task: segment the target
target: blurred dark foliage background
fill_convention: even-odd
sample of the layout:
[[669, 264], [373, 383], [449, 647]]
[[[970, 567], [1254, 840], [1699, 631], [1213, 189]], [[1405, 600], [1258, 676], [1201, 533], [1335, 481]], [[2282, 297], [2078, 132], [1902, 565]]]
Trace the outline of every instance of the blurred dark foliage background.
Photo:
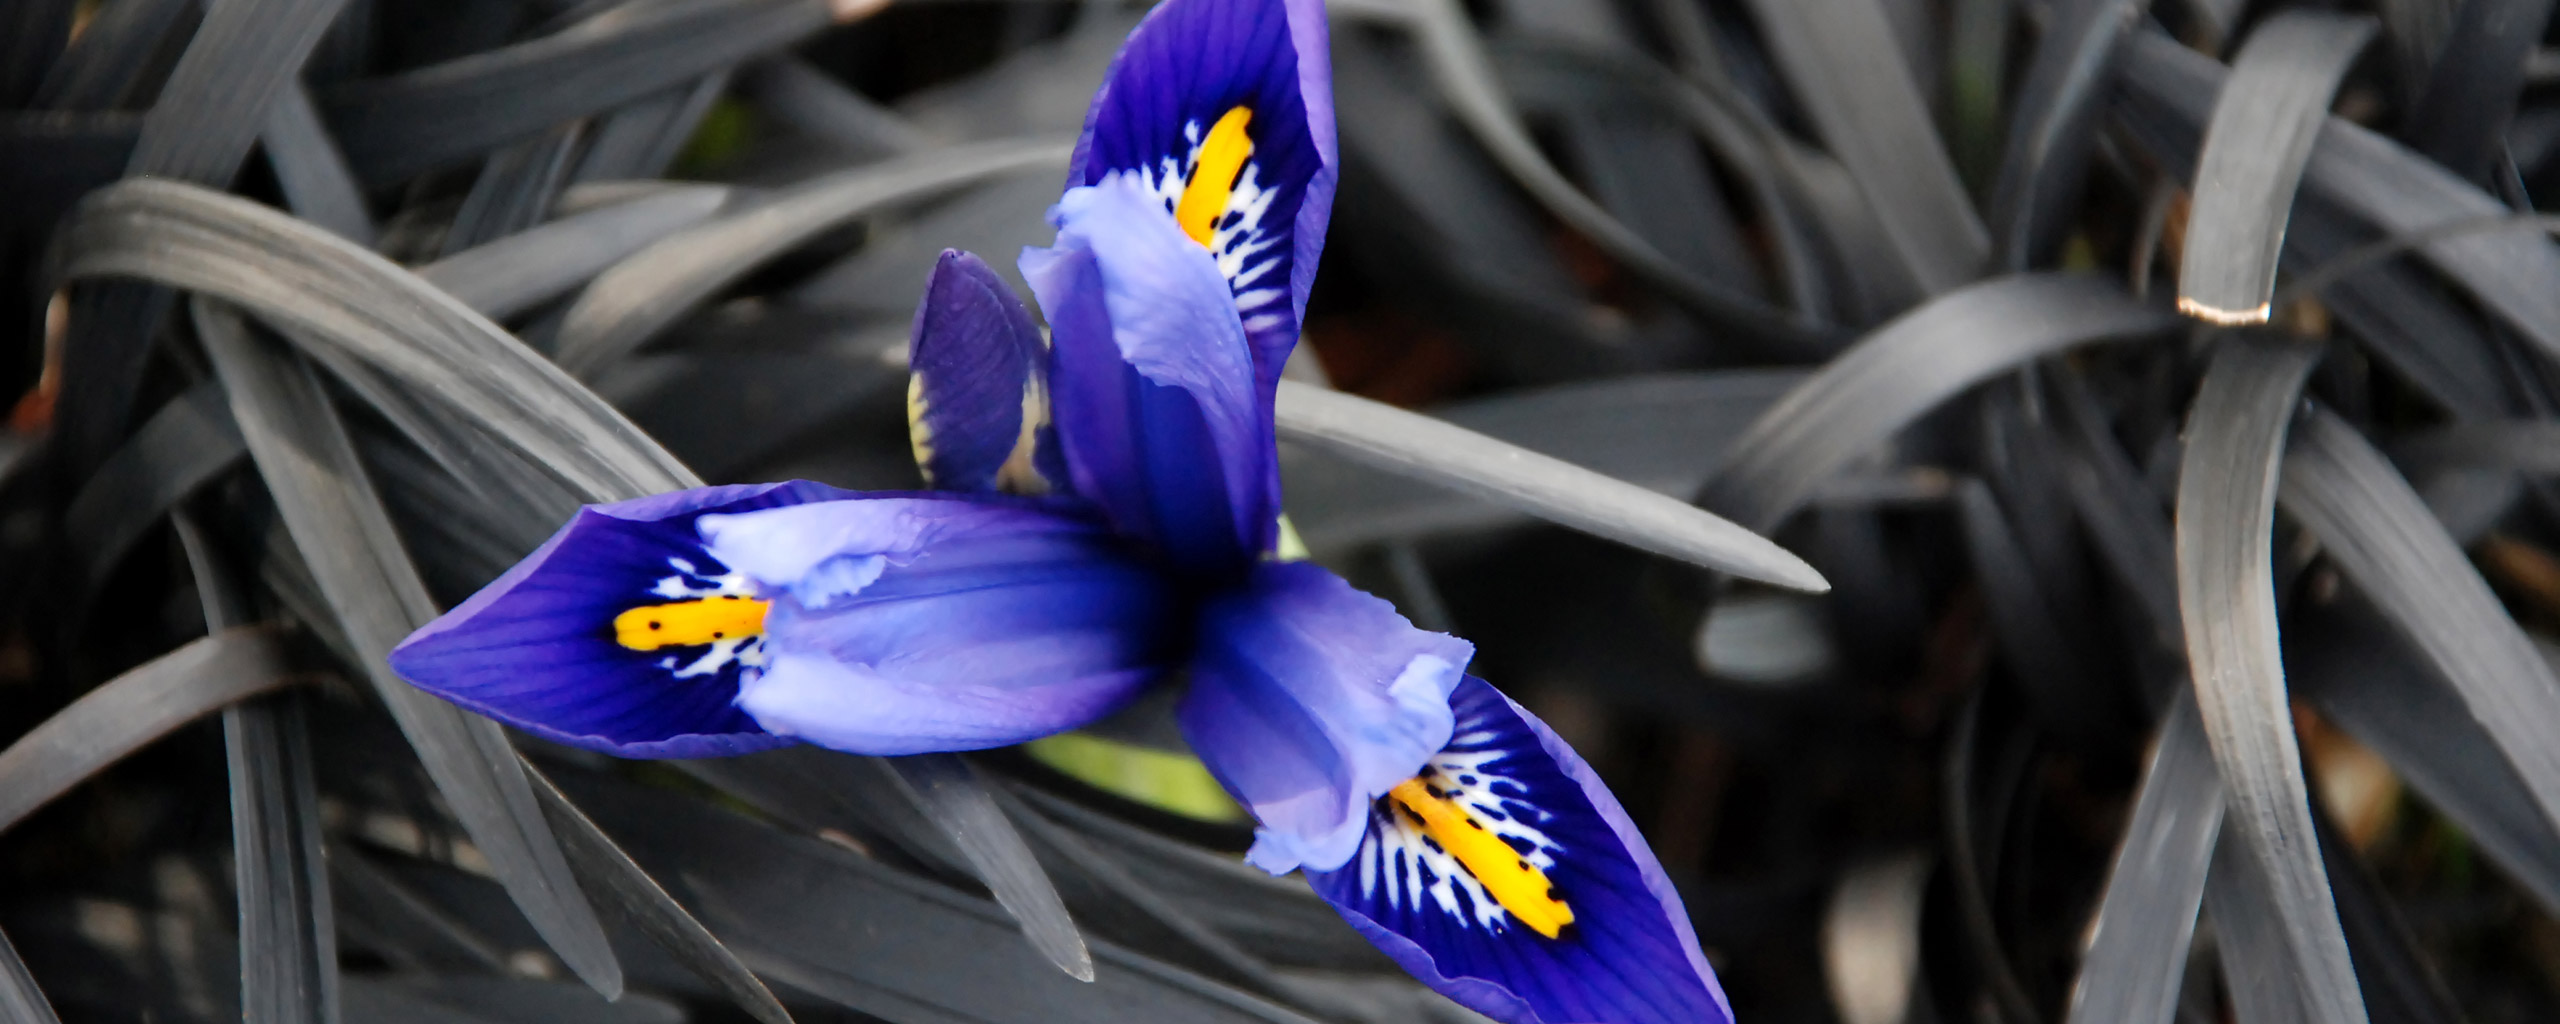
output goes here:
[[[1479, 672], [1556, 725], [1609, 779], [1672, 873], [1744, 1022], [2516, 1022], [2560, 1020], [2560, 490], [2560, 258], [2536, 202], [2560, 187], [2560, 51], [2544, 45], [2551, 0], [1341, 0], [1332, 9], [1343, 183], [1295, 377], [1429, 414], [1678, 497], [1778, 538], [1831, 580], [1821, 597], [1744, 586], [1303, 442], [1284, 449], [1290, 517], [1316, 555], [1428, 625], [1475, 639]], [[381, 652], [537, 544], [575, 505], [709, 480], [913, 487], [903, 420], [905, 328], [933, 257], [962, 246], [1000, 267], [1037, 242], [1086, 100], [1140, 7], [1106, 0], [8, 0], [0, 5], [0, 396], [0, 699], [0, 1017], [13, 1021], [1387, 1021], [1471, 1019], [1399, 975], [1301, 887], [1241, 867], [1246, 830], [1182, 758], [1160, 705], [1043, 749], [885, 762], [800, 749], [719, 762], [624, 764], [509, 736], [389, 678]]]

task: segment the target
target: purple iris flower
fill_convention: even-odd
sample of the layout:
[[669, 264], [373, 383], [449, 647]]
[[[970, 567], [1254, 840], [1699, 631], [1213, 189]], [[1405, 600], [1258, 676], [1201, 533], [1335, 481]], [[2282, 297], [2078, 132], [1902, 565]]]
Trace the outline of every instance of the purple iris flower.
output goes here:
[[1297, 339], [1338, 173], [1321, 0], [1167, 0], [1133, 32], [1096, 97], [1053, 220], [1057, 244], [1024, 252], [1020, 264], [1051, 329], [1046, 340], [1003, 280], [971, 254], [946, 252], [931, 278], [912, 333], [911, 440], [933, 492], [849, 492], [806, 483], [713, 487], [587, 508], [528, 559], [398, 647], [391, 664], [415, 685], [549, 740], [628, 757], [726, 756], [801, 741], [872, 756], [983, 749], [1089, 725], [1151, 685], [1183, 685], [1177, 718], [1197, 755], [1260, 824], [1248, 861], [1276, 874], [1296, 870], [1353, 925], [1415, 976], [1468, 1007], [1510, 1022], [1730, 1022], [1730, 1013], [1674, 890], [1616, 800], [1553, 731], [1467, 671], [1472, 644], [1424, 630], [1317, 565], [1274, 559], [1280, 505], [1272, 406], [1280, 368]]

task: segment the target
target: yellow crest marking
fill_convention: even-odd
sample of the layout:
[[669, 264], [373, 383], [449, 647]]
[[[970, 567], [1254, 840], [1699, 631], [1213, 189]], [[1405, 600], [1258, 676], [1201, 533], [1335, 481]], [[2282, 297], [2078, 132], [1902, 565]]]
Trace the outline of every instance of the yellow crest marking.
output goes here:
[[768, 608], [768, 602], [736, 595], [720, 595], [698, 599], [635, 607], [618, 615], [613, 622], [618, 644], [628, 649], [646, 651], [668, 646], [698, 646], [761, 633]]
[[1458, 860], [1500, 906], [1530, 928], [1553, 940], [1574, 920], [1574, 911], [1556, 894], [1545, 874], [1482, 824], [1467, 810], [1415, 777], [1396, 786], [1389, 795], [1427, 835]]
[[1218, 220], [1224, 213], [1240, 172], [1252, 153], [1252, 144], [1245, 131], [1252, 113], [1248, 107], [1236, 106], [1225, 113], [1210, 130], [1200, 146], [1195, 168], [1176, 206], [1176, 220], [1188, 236], [1205, 246], [1211, 245]]

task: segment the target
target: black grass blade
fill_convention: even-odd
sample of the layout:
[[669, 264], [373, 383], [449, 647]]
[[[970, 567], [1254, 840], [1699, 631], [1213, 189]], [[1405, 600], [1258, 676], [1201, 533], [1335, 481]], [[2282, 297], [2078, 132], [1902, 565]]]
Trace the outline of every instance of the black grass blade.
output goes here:
[[306, 90], [297, 82], [281, 91], [272, 105], [260, 140], [290, 207], [300, 216], [325, 229], [362, 245], [371, 245], [375, 238], [375, 225], [350, 170], [326, 130]]
[[[310, 743], [299, 696], [289, 694], [244, 702], [225, 709], [223, 722], [230, 787], [243, 1019], [284, 1024], [335, 1024], [340, 1018], [338, 952]], [[246, 624], [245, 600], [237, 582], [194, 520], [182, 513], [172, 520], [194, 579], [208, 629], [221, 630]]]
[[[1806, 377], [1802, 372], [1752, 370], [1650, 375], [1560, 385], [1438, 407], [1429, 414], [1475, 432], [1668, 495], [1694, 495], [1745, 428]], [[1282, 464], [1291, 519], [1306, 544], [1319, 554], [1384, 541], [1494, 528], [1529, 519], [1506, 503], [1470, 497], [1383, 469], [1292, 447], [1283, 451]]]
[[[1906, 272], [1927, 294], [1938, 295], [1973, 281], [1983, 269], [1990, 252], [1989, 237], [1960, 180], [1897, 42], [1883, 6], [1866, 0], [1756, 0], [1750, 5], [1797, 100], [1864, 196]], [[1840, 68], [1860, 68], [1857, 74], [1838, 74]]]
[[1063, 167], [1069, 148], [1062, 139], [1016, 139], [941, 149], [839, 172], [804, 184], [739, 213], [667, 236], [599, 276], [565, 315], [556, 341], [560, 365], [585, 378], [623, 357], [677, 318], [766, 260], [846, 222], [895, 205], [923, 199], [986, 180], [1042, 168]]
[[349, 83], [321, 92], [320, 103], [360, 180], [373, 184], [393, 182], [469, 159], [563, 123], [625, 104], [747, 58], [782, 49], [832, 23], [832, 12], [826, 0], [686, 0], [617, 9], [540, 38], [384, 78]]
[[[2346, 217], [2383, 233], [2421, 232], [2459, 222], [2506, 214], [2507, 208], [2489, 194], [2373, 132], [2332, 116], [2321, 128], [2303, 177], [2304, 200], [2319, 200], [2305, 214]], [[2127, 42], [2119, 114], [2128, 130], [2176, 173], [2192, 166], [2197, 137], [2228, 72], [2220, 65], [2155, 32], [2137, 32]], [[2544, 237], [2528, 235], [2473, 235], [2438, 239], [2419, 250], [2423, 256], [2548, 355], [2560, 354], [2560, 291], [2547, 286], [2560, 272], [2560, 250]]]
[[2174, 317], [2094, 278], [2065, 275], [2030, 275], [1996, 279], [1944, 295], [1872, 332], [1765, 413], [1733, 447], [1727, 461], [1705, 488], [1701, 504], [1753, 529], [1769, 530], [1809, 499], [1823, 482], [1854, 458], [1875, 449], [1917, 417], [1973, 385], [2035, 359], [2093, 341], [2160, 333], [2176, 324]]
[[59, 1024], [59, 1019], [50, 1004], [29, 973], [22, 959], [5, 935], [0, 935], [0, 1020], [12, 1024]]
[[529, 762], [523, 766], [544, 811], [573, 863], [585, 869], [585, 880], [602, 888], [607, 898], [633, 925], [697, 972], [734, 1003], [763, 1024], [791, 1024], [792, 1016], [753, 973], [622, 851]]
[[231, 401], [233, 415], [291, 536], [368, 682], [395, 718], [443, 795], [528, 919], [573, 971], [608, 998], [622, 991], [622, 969], [578, 884], [500, 727], [410, 687], [391, 672], [384, 658], [399, 641], [436, 611], [313, 371], [273, 343], [253, 336], [234, 314], [199, 301], [195, 324]]
[[[1079, 1024], [1142, 1020], [1296, 1023], [1308, 1020], [1275, 1004], [1115, 946], [1094, 944], [1095, 979], [1089, 984], [1070, 979], [1019, 940], [1016, 923], [996, 904], [903, 876], [831, 843], [791, 836], [695, 802], [635, 799], [635, 793], [602, 779], [564, 779], [571, 793], [660, 878], [682, 878], [703, 916], [761, 975], [887, 1019]], [[1005, 984], [949, 984], [941, 978], [955, 962]], [[901, 922], [896, 929], [877, 927], [881, 921]]]
[[2491, 172], [2505, 145], [2505, 133], [2526, 80], [2527, 63], [2552, 13], [2553, 0], [2471, 0], [2455, 6], [2451, 31], [2434, 54], [2431, 72], [2407, 111], [2405, 137], [2411, 147], [2465, 178], [2482, 179]]
[[1990, 235], [1999, 271], [2015, 273], [2043, 263], [2059, 245], [2071, 205], [2079, 200], [2093, 135], [2123, 39], [2149, 5], [2149, 0], [2077, 0], [2053, 5], [2050, 24], [2039, 37], [2020, 90], [1989, 203]]
[[2560, 911], [2560, 834], [2542, 814], [2516, 770], [2454, 691], [2372, 611], [2343, 609], [2309, 619], [2287, 643], [2287, 663], [2308, 698], [2339, 726], [2384, 757], [2417, 793], [2455, 822], [2532, 897], [2548, 910]]
[[2339, 83], [2375, 30], [2372, 19], [2307, 11], [2288, 11], [2259, 23], [2239, 52], [2214, 107], [2197, 164], [2178, 287], [2180, 311], [2215, 324], [2254, 324], [2268, 320], [2279, 258], [2300, 177]]
[[[2233, 811], [2227, 832], [2265, 889], [2244, 889], [2245, 899], [2264, 895], [2264, 911], [2254, 901], [2243, 913], [2254, 928], [2263, 925], [2282, 954], [2281, 967], [2264, 961], [2230, 966], [2299, 981], [2316, 1020], [2358, 1022], [2366, 1017], [2310, 821], [2309, 792], [2287, 702], [2275, 607], [2272, 536], [2279, 463], [2300, 388], [2321, 354], [2312, 345], [2256, 336], [2222, 337], [2187, 420], [2174, 520], [2180, 605], [2198, 705]], [[2234, 974], [2235, 984], [2256, 984], [2253, 979]]]
[[2191, 691], [2182, 690], [2163, 717], [2134, 806], [2114, 858], [2069, 1003], [2066, 1024], [2168, 1024], [2176, 1019], [2189, 951], [2224, 815], [2223, 789]]
[[1430, 418], [1342, 393], [1283, 379], [1276, 414], [1280, 437], [1507, 505], [1569, 527], [1692, 564], [1798, 590], [1821, 592], [1829, 585], [1804, 561], [1743, 527], [1666, 496]]
[[2317, 413], [2299, 425], [2284, 465], [2281, 494], [2285, 509], [2321, 540], [2327, 554], [2461, 695], [2473, 715], [2513, 764], [2549, 822], [2560, 823], [2560, 750], [2549, 739], [2560, 734], [2560, 680], [2414, 490], [2354, 429], [2330, 413]]
[[1032, 946], [1067, 975], [1085, 983], [1095, 980], [1092, 957], [1054, 886], [1021, 836], [967, 761], [954, 754], [933, 754], [885, 760], [903, 790], [944, 831], [997, 900], [1016, 920]]
[[70, 503], [65, 518], [65, 535], [84, 566], [84, 582], [94, 590], [133, 544], [164, 517], [173, 506], [239, 463], [248, 454], [218, 385], [206, 383], [181, 394], [152, 415], [88, 480]]
[[350, 243], [261, 205], [176, 183], [150, 180], [124, 183], [93, 195], [56, 238], [68, 277], [135, 276], [220, 297], [303, 337], [325, 342], [414, 385], [586, 493], [626, 496], [672, 489], [692, 483], [690, 474], [603, 402], [490, 322], [409, 273]]
[[417, 268], [418, 275], [480, 314], [497, 321], [511, 318], [575, 288], [644, 247], [712, 216], [731, 198], [731, 190], [718, 186], [679, 186], [560, 218], [556, 221], [465, 250]]
[[6, 828], [109, 764], [177, 728], [238, 701], [274, 690], [292, 681], [290, 669], [272, 628], [246, 625], [207, 636], [117, 676], [88, 693], [0, 751], [0, 829]]
[[2354, 1018], [2319, 1017], [2304, 987], [2312, 981], [2301, 976], [2283, 926], [2281, 898], [2242, 838], [2226, 829], [2216, 843], [2205, 893], [2206, 912], [2215, 927], [2217, 952], [2234, 1018], [2254, 1024], [2317, 1024], [2325, 1020], [2364, 1021], [2360, 1005]]
[[1429, 72], [1457, 118], [1506, 172], [1554, 215], [1703, 320], [1737, 333], [1737, 339], [1775, 356], [1802, 358], [1831, 349], [1834, 333], [1816, 321], [1788, 314], [1679, 265], [1580, 191], [1545, 156], [1496, 80], [1477, 32], [1456, 0], [1412, 0], [1400, 19], [1416, 33]]

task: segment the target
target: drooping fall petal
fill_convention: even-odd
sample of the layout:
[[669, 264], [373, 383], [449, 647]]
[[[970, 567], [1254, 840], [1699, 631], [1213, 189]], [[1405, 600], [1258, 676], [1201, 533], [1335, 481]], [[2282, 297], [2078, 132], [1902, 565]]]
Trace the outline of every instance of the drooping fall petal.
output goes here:
[[1413, 975], [1461, 1004], [1511, 1024], [1731, 1024], [1731, 1008], [1702, 954], [1678, 895], [1619, 804], [1578, 755], [1539, 720], [1479, 679], [1468, 677], [1453, 694], [1454, 735], [1422, 772], [1371, 805], [1357, 855], [1336, 870], [1308, 872], [1309, 884], [1354, 926]]
[[628, 757], [688, 757], [736, 754], [785, 744], [732, 705], [743, 679], [763, 663], [765, 603], [753, 595], [745, 579], [707, 551], [695, 531], [699, 517], [842, 498], [846, 492], [804, 482], [710, 487], [585, 508], [542, 547], [485, 588], [405, 640], [389, 657], [394, 670], [420, 688], [549, 740]]
[[707, 518], [700, 524], [709, 549], [772, 601], [763, 671], [743, 683], [738, 706], [769, 731], [850, 752], [884, 755], [975, 749], [1021, 742], [1086, 724], [1115, 708], [1162, 671], [1173, 617], [1168, 583], [1094, 519], [1067, 506], [989, 495], [873, 493], [849, 500]]
[[1316, 869], [1339, 867], [1361, 843], [1371, 802], [1414, 773], [1448, 741], [1453, 724], [1447, 698], [1474, 652], [1467, 641], [1415, 628], [1379, 598], [1360, 592], [1318, 565], [1274, 562], [1258, 566], [1246, 586], [1211, 601], [1201, 614], [1189, 690], [1177, 712], [1185, 737], [1211, 771], [1261, 822], [1248, 861], [1277, 875], [1301, 866]]

